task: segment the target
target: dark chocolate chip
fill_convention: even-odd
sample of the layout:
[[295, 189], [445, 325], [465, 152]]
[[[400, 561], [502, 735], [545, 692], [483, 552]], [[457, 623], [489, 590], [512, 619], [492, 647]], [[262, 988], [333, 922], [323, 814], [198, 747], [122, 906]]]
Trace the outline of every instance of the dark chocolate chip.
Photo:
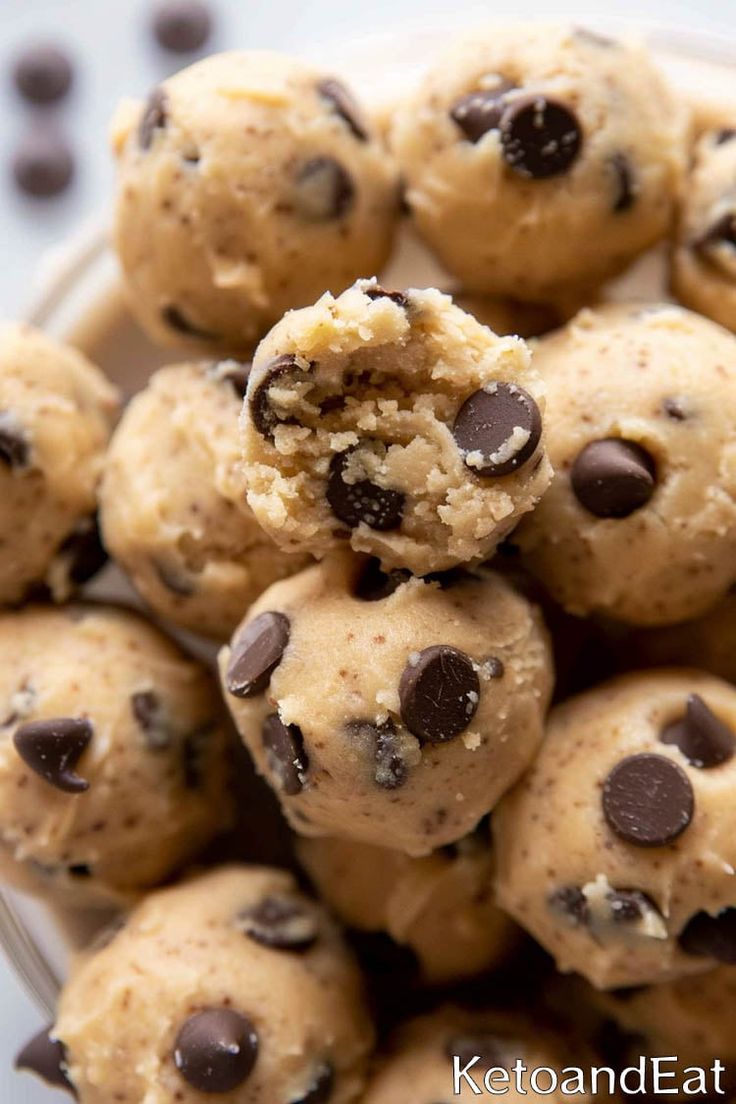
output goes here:
[[45, 124], [34, 127], [22, 138], [15, 152], [13, 163], [13, 173], [17, 186], [24, 192], [36, 198], [50, 198], [63, 192], [71, 183], [74, 173], [74, 158], [68, 143], [60, 133]]
[[15, 63], [13, 77], [17, 90], [27, 100], [36, 104], [47, 104], [60, 100], [68, 93], [73, 81], [73, 71], [71, 63], [66, 53], [57, 47], [47, 43], [37, 43], [30, 46], [19, 55]]
[[181, 567], [159, 560], [152, 560], [152, 565], [162, 585], [172, 593], [180, 597], [189, 597], [195, 592], [195, 587], [191, 578], [185, 575]]
[[93, 736], [93, 725], [85, 718], [59, 718], [30, 722], [19, 727], [14, 734], [14, 745], [21, 758], [32, 770], [49, 784], [66, 793], [78, 794], [89, 789], [89, 782], [77, 774], [75, 768]]
[[488, 676], [492, 679], [499, 679], [503, 677], [505, 673], [505, 666], [502, 660], [497, 657], [490, 656], [484, 659], [482, 665]]
[[92, 579], [108, 562], [108, 554], [102, 542], [97, 515], [79, 521], [71, 534], [61, 543], [57, 554], [66, 562], [68, 578], [75, 586], [80, 586]]
[[383, 298], [388, 298], [399, 306], [405, 309], [409, 304], [409, 299], [405, 292], [394, 290], [388, 290], [377, 283], [371, 283], [363, 287], [363, 292], [368, 298], [374, 301]]
[[714, 916], [704, 911], [696, 913], [687, 923], [678, 938], [679, 945], [686, 954], [712, 958], [719, 962], [730, 965], [736, 965], [736, 908], [726, 908]]
[[247, 386], [252, 366], [250, 362], [239, 361], [231, 359], [214, 364], [209, 372], [210, 376], [218, 381], [229, 383], [240, 398], [244, 398], [247, 390]]
[[241, 912], [237, 919], [237, 925], [250, 938], [263, 946], [277, 950], [302, 952], [313, 946], [317, 938], [318, 930], [314, 912], [297, 900], [270, 896], [266, 898], [253, 908]]
[[178, 306], [171, 304], [163, 308], [161, 314], [164, 323], [176, 331], [188, 337], [192, 337], [201, 340], [210, 340], [216, 335], [192, 322]]
[[458, 1058], [461, 1066], [465, 1066], [478, 1057], [477, 1068], [487, 1070], [493, 1067], [503, 1067], [506, 1060], [505, 1048], [501, 1040], [488, 1033], [455, 1035], [446, 1042], [445, 1054], [449, 1058]]
[[720, 217], [708, 229], [695, 244], [696, 250], [707, 251], [709, 247], [725, 244], [736, 247], [736, 212], [726, 212]]
[[625, 842], [640, 847], [660, 847], [673, 842], [686, 830], [692, 820], [695, 806], [692, 786], [685, 772], [670, 759], [656, 754], [644, 753], [626, 757], [614, 766], [603, 783], [602, 806], [606, 821], [614, 833]]
[[479, 678], [472, 660], [463, 652], [448, 645], [435, 645], [425, 649], [410, 659], [401, 676], [399, 692], [402, 719], [411, 733], [421, 741], [436, 743], [452, 740], [468, 727], [478, 707], [480, 694]]
[[683, 400], [675, 397], [666, 397], [662, 403], [662, 409], [667, 416], [675, 421], [686, 421], [688, 416]]
[[355, 188], [352, 178], [342, 165], [333, 158], [325, 156], [321, 156], [312, 159], [302, 165], [296, 177], [294, 206], [298, 214], [307, 221], [316, 222], [336, 220], [345, 215], [352, 205], [355, 195]]
[[518, 174], [531, 179], [544, 179], [568, 172], [581, 151], [583, 139], [580, 123], [570, 108], [541, 94], [532, 94], [508, 101], [501, 119], [500, 128], [503, 156], [509, 166]]
[[76, 863], [67, 867], [68, 874], [72, 877], [85, 879], [92, 877], [92, 869], [89, 864], [83, 863]]
[[333, 111], [346, 122], [355, 137], [362, 141], [368, 141], [368, 132], [358, 105], [350, 91], [339, 81], [333, 78], [328, 78], [321, 81], [318, 85], [318, 92], [330, 105]]
[[354, 585], [354, 595], [362, 601], [380, 601], [390, 596], [404, 583], [411, 577], [410, 573], [403, 569], [396, 569], [386, 572], [382, 570], [378, 559], [370, 558], [361, 569]]
[[722, 145], [727, 143], [736, 138], [736, 128], [730, 127], [724, 127], [717, 131], [715, 137], [715, 145]]
[[277, 713], [266, 716], [262, 726], [262, 742], [265, 749], [270, 770], [276, 777], [280, 789], [288, 796], [293, 796], [301, 792], [304, 786], [309, 766], [309, 762], [304, 746], [303, 734], [297, 725], [291, 724], [287, 726], [282, 722]]
[[332, 459], [325, 493], [327, 501], [336, 517], [352, 528], [362, 523], [377, 531], [389, 531], [397, 528], [401, 525], [405, 500], [404, 494], [393, 489], [381, 487], [367, 478], [348, 483], [344, 476], [349, 457], [354, 451], [354, 447], [335, 455]]
[[171, 747], [172, 741], [172, 735], [164, 707], [159, 695], [153, 690], [149, 689], [133, 693], [130, 698], [131, 709], [134, 717], [143, 733], [147, 747], [153, 751], [165, 750]]
[[205, 724], [184, 736], [181, 745], [181, 762], [185, 785], [187, 789], [195, 791], [202, 790], [205, 781], [208, 752], [215, 726], [212, 722]]
[[615, 438], [607, 438], [591, 442], [583, 448], [574, 460], [571, 471], [572, 489], [579, 503], [590, 513], [599, 518], [625, 518], [648, 503], [654, 493], [656, 482], [656, 469], [652, 457], [636, 442]]
[[156, 7], [153, 20], [153, 29], [156, 40], [161, 47], [174, 53], [190, 53], [203, 47], [211, 35], [212, 27], [212, 17], [208, 5], [200, 0], [162, 0]]
[[229, 692], [236, 697], [247, 698], [262, 692], [267, 686], [273, 671], [280, 662], [289, 641], [290, 625], [289, 618], [280, 612], [270, 611], [261, 614], [247, 624], [233, 642], [226, 674], [226, 685]]
[[25, 430], [14, 414], [3, 409], [0, 413], [0, 461], [15, 471], [22, 470], [28, 467], [30, 454], [30, 447]]
[[328, 1062], [324, 1061], [315, 1072], [305, 1093], [289, 1101], [289, 1104], [325, 1104], [330, 1098], [334, 1089], [335, 1079], [334, 1067]]
[[507, 93], [515, 88], [515, 84], [501, 77], [494, 87], [474, 91], [459, 98], [450, 109], [450, 116], [470, 142], [476, 143], [488, 132], [499, 127], [505, 104], [504, 98]]
[[289, 380], [298, 383], [308, 380], [313, 364], [310, 363], [307, 369], [301, 366], [297, 357], [292, 354], [285, 354], [275, 358], [268, 364], [258, 385], [249, 397], [249, 410], [255, 428], [267, 439], [272, 439], [275, 427], [279, 424], [294, 424], [294, 418], [281, 418], [272, 406], [269, 393], [274, 384], [288, 385]]
[[182, 1077], [196, 1090], [203, 1093], [228, 1093], [239, 1087], [250, 1075], [257, 1059], [259, 1044], [255, 1028], [247, 1017], [229, 1008], [204, 1010], [191, 1016], [184, 1024], [178, 1034], [174, 1050], [174, 1062]]
[[611, 916], [614, 923], [619, 924], [633, 923], [641, 919], [648, 913], [655, 912], [659, 915], [659, 911], [649, 896], [641, 891], [633, 889], [616, 889], [611, 891], [606, 895], [611, 911]]
[[408, 775], [408, 768], [403, 752], [401, 740], [391, 719], [378, 724], [368, 720], [352, 720], [345, 725], [348, 738], [372, 749], [375, 764], [374, 781], [382, 788], [391, 790], [399, 788], [406, 782]]
[[139, 145], [144, 151], [150, 149], [154, 140], [157, 131], [165, 129], [168, 122], [168, 97], [162, 87], [157, 87], [152, 90], [143, 109], [139, 125], [138, 134]]
[[534, 454], [539, 443], [542, 430], [542, 419], [536, 402], [526, 391], [514, 384], [499, 382], [477, 391], [466, 399], [458, 413], [453, 426], [453, 435], [467, 466], [479, 476], [503, 476], [514, 472]]
[[691, 694], [687, 700], [685, 714], [664, 727], [660, 735], [662, 743], [676, 745], [692, 765], [701, 768], [711, 768], [721, 765], [733, 757], [736, 744], [736, 739], [732, 729], [713, 713], [699, 695]]
[[35, 1074], [50, 1086], [65, 1089], [75, 1096], [75, 1089], [68, 1077], [66, 1063], [66, 1054], [64, 1046], [60, 1041], [50, 1038], [54, 1025], [49, 1025], [30, 1040], [17, 1055], [14, 1065], [15, 1070], [26, 1070]]
[[615, 188], [612, 208], [615, 213], [622, 213], [631, 209], [636, 199], [636, 190], [634, 178], [630, 162], [626, 156], [621, 153], [616, 153], [611, 157], [610, 164], [614, 179]]
[[588, 901], [581, 888], [577, 886], [562, 886], [550, 893], [548, 897], [548, 904], [551, 909], [565, 917], [573, 926], [584, 926], [588, 924], [590, 919], [590, 913]]

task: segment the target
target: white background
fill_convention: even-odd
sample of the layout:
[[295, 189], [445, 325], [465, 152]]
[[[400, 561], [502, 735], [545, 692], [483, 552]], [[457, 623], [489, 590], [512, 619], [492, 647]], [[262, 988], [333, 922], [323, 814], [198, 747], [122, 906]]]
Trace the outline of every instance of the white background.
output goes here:
[[[177, 65], [153, 47], [147, 29], [152, 0], [0, 0], [0, 317], [18, 316], [31, 298], [45, 253], [65, 240], [83, 222], [104, 210], [111, 190], [112, 176], [105, 132], [111, 109], [121, 95], [143, 93]], [[210, 0], [218, 16], [218, 32], [212, 47], [261, 47], [293, 51], [320, 43], [328, 49], [331, 43], [411, 21], [431, 22], [434, 15], [457, 11], [477, 16], [570, 15], [582, 21], [597, 13], [636, 20], [642, 18], [736, 37], [736, 10], [732, 0], [598, 0], [491, 0], [485, 5], [462, 0]], [[30, 121], [30, 112], [20, 104], [8, 81], [12, 56], [21, 44], [41, 36], [60, 41], [75, 55], [78, 79], [73, 94], [59, 110], [59, 117], [78, 152], [79, 171], [75, 186], [60, 200], [41, 202], [19, 198], [9, 177], [8, 166], [14, 144]], [[0, 960], [0, 1104], [55, 1104], [70, 1099], [44, 1088], [31, 1077], [12, 1073], [12, 1059], [21, 1043], [41, 1026], [37, 1014], [4, 963]]]

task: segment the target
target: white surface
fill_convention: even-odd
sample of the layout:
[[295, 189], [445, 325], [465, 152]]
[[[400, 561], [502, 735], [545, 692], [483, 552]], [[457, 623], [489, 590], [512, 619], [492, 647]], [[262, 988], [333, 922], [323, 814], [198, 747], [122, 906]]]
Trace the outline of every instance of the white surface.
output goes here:
[[[0, 0], [0, 257], [0, 316], [19, 315], [31, 298], [45, 252], [61, 242], [85, 219], [99, 215], [108, 201], [113, 177], [106, 147], [106, 123], [115, 101], [124, 94], [140, 94], [180, 63], [160, 54], [151, 44], [146, 29], [151, 0]], [[439, 16], [446, 20], [448, 10], [468, 12], [468, 18], [566, 14], [583, 21], [597, 11], [606, 15], [611, 8], [601, 0], [496, 0], [485, 5], [466, 0], [311, 0], [271, 0], [265, 5], [252, 0], [211, 0], [220, 18], [214, 47], [247, 46], [294, 50], [320, 45], [329, 56], [329, 44], [413, 20], [420, 27]], [[66, 44], [76, 57], [78, 80], [72, 97], [57, 111], [78, 151], [79, 172], [76, 184], [61, 201], [42, 202], [20, 199], [9, 179], [7, 167], [14, 144], [31, 114], [18, 102], [7, 79], [10, 58], [23, 42], [43, 35]], [[53, 1104], [70, 1099], [39, 1085], [34, 1079], [12, 1073], [12, 1059], [22, 1043], [41, 1026], [38, 1016], [4, 962], [0, 961], [0, 1104]], [[617, 0], [616, 15], [621, 18], [658, 20], [675, 26], [690, 27], [736, 38], [736, 14], [729, 0]]]

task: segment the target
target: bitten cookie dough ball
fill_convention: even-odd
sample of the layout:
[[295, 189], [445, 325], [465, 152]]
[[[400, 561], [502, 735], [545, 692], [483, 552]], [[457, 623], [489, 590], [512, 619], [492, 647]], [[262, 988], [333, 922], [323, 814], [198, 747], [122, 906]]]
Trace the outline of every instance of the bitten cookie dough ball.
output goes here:
[[269, 52], [233, 52], [206, 58], [162, 83], [143, 105], [124, 104], [115, 123], [113, 140], [120, 167], [115, 239], [136, 316], [155, 341], [227, 350], [248, 350], [286, 310], [310, 303], [327, 288], [337, 292], [362, 274], [378, 272], [388, 257], [398, 213], [398, 186], [395, 170], [349, 91], [337, 81], [293, 59]]
[[208, 674], [147, 622], [126, 610], [86, 605], [57, 610], [34, 607], [0, 616], [0, 862], [5, 876], [31, 890], [66, 892], [75, 900], [123, 898], [160, 881], [195, 854], [227, 822], [230, 804], [226, 787], [226, 744], [217, 688]]
[[566, 328], [539, 342], [534, 358], [547, 390], [547, 445], [555, 473], [552, 485], [532, 517], [513, 535], [530, 567], [560, 604], [573, 614], [600, 613], [641, 626], [672, 623], [701, 614], [723, 596], [736, 577], [736, 441], [733, 430], [733, 410], [736, 405], [736, 339], [717, 325], [681, 308], [667, 305], [613, 307], [582, 311]]
[[246, 484], [239, 467], [238, 420], [248, 366], [233, 361], [172, 366], [159, 371], [128, 406], [109, 449], [101, 492], [101, 521], [108, 549], [130, 576], [138, 591], [157, 613], [190, 630], [223, 639], [231, 634], [250, 605], [268, 585], [304, 566], [309, 559], [282, 553], [260, 528], [246, 502]]
[[633, 44], [604, 39], [583, 30], [544, 25], [495, 27], [461, 42], [443, 56], [395, 115], [390, 141], [406, 184], [406, 197], [419, 231], [464, 288], [541, 301], [601, 283], [667, 233], [685, 164], [687, 116], [674, 99], [644, 49]]
[[687, 306], [713, 319], [731, 330], [736, 331], [736, 128], [711, 131], [703, 136], [696, 147], [693, 166], [684, 194], [672, 264], [672, 283], [675, 294]]
[[249, 502], [259, 522], [284, 549], [321, 554], [347, 540], [355, 550], [376, 555], [387, 568], [407, 568], [419, 575], [487, 558], [524, 513], [534, 506], [552, 478], [542, 438], [543, 396], [527, 347], [516, 337], [499, 338], [435, 289], [388, 292], [372, 281], [360, 281], [337, 298], [325, 294], [315, 306], [287, 315], [258, 347], [249, 381], [242, 425]]
[[718, 962], [736, 963], [736, 814], [732, 797], [736, 776], [736, 691], [728, 684], [696, 670], [671, 670], [640, 673], [613, 680], [554, 709], [544, 744], [530, 772], [494, 813], [498, 901], [553, 954], [561, 971], [578, 971], [600, 989], [654, 983], [710, 969]]
[[469, 834], [526, 767], [538, 748], [553, 678], [547, 639], [537, 611], [497, 575], [469, 576], [461, 573], [434, 581], [380, 573], [373, 562], [342, 552], [269, 589], [255, 604], [220, 659], [225, 696], [238, 728], [259, 769], [274, 788], [293, 827], [304, 835], [329, 835], [422, 855]]
[[0, 325], [0, 596], [0, 605], [20, 602], [34, 588], [62, 602], [105, 561], [94, 521], [97, 484], [102, 471], [103, 456], [117, 411], [118, 397], [115, 389], [92, 364], [77, 351], [53, 342], [27, 325]]
[[362, 1087], [365, 1063], [373, 1042], [373, 1030], [364, 1008], [361, 979], [334, 925], [320, 907], [299, 893], [290, 875], [263, 867], [228, 867], [179, 886], [154, 893], [139, 906], [107, 947], [83, 958], [62, 993], [53, 1036], [61, 1041], [69, 1078], [81, 1104], [108, 1104], [111, 1100], [150, 1101], [159, 1104], [197, 1104], [206, 1097], [236, 1104], [352, 1104]]
[[474, 976], [503, 962], [516, 944], [517, 927], [495, 904], [492, 890], [493, 860], [488, 829], [485, 823], [482, 829], [451, 845], [422, 858], [413, 858], [389, 849], [332, 838], [302, 839], [297, 843], [298, 856], [319, 893], [343, 923], [358, 931], [385, 932], [396, 942], [411, 949], [418, 958], [424, 979], [440, 984]]

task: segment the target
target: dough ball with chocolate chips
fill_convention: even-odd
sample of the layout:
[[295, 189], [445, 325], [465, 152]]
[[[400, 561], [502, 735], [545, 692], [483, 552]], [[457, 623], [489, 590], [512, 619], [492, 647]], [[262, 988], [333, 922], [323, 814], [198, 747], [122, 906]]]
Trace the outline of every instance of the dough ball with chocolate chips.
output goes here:
[[582, 311], [568, 326], [538, 343], [534, 360], [547, 388], [547, 446], [555, 474], [551, 487], [532, 516], [513, 535], [528, 564], [557, 601], [573, 614], [601, 613], [633, 625], [671, 624], [701, 614], [721, 598], [736, 578], [736, 441], [732, 414], [736, 403], [736, 339], [712, 322], [677, 306], [665, 305], [614, 306]]
[[283, 549], [321, 554], [348, 541], [353, 549], [378, 556], [386, 568], [407, 568], [419, 575], [485, 559], [546, 490], [551, 477], [543, 442], [543, 391], [524, 342], [514, 337], [499, 338], [435, 289], [391, 292], [365, 279], [335, 298], [326, 293], [314, 306], [287, 315], [259, 345], [253, 364], [241, 423], [249, 503], [262, 526]]
[[97, 486], [101, 473], [104, 453], [118, 408], [117, 391], [91, 363], [77, 351], [56, 343], [27, 325], [0, 325], [0, 589], [0, 606], [19, 603], [32, 591], [63, 602], [104, 563], [105, 555], [99, 540], [95, 519]]
[[708, 970], [720, 963], [736, 963], [736, 811], [732, 797], [736, 778], [736, 689], [708, 674], [683, 668], [639, 673], [616, 679], [567, 701], [552, 712], [545, 741], [532, 769], [493, 814], [498, 902], [554, 956], [559, 970], [579, 972], [600, 989], [655, 983]]
[[108, 1104], [112, 1101], [155, 1101], [159, 1104], [198, 1104], [205, 1099], [244, 1104], [353, 1104], [363, 1087], [364, 1068], [373, 1043], [373, 1030], [364, 1006], [361, 978], [334, 924], [320, 906], [300, 894], [291, 875], [269, 868], [233, 865], [151, 894], [131, 914], [125, 926], [104, 949], [84, 955], [62, 993], [53, 1034], [63, 1045], [68, 1074], [80, 1104]]
[[711, 131], [702, 136], [696, 147], [692, 167], [683, 195], [676, 242], [672, 257], [672, 287], [679, 300], [687, 306], [711, 318], [732, 331], [736, 331], [736, 127]]
[[220, 351], [248, 351], [285, 311], [311, 302], [326, 289], [339, 291], [360, 275], [379, 271], [388, 257], [398, 213], [398, 177], [387, 154], [347, 87], [301, 62], [275, 53], [248, 50], [207, 57], [162, 83], [144, 104], [123, 103], [114, 124], [113, 142], [120, 169], [115, 238], [135, 316], [158, 343]]
[[422, 580], [400, 572], [384, 575], [372, 561], [342, 552], [274, 586], [257, 601], [220, 658], [223, 689], [234, 720], [259, 769], [274, 788], [294, 829], [307, 836], [333, 836], [422, 855], [468, 834], [528, 765], [539, 745], [552, 679], [548, 642], [537, 611], [498, 576], [453, 574]]
[[417, 956], [424, 979], [431, 984], [444, 984], [471, 977], [504, 963], [516, 945], [518, 928], [495, 904], [492, 885], [493, 859], [488, 827], [485, 821], [479, 831], [421, 858], [413, 858], [394, 850], [334, 838], [302, 839], [297, 843], [297, 854], [319, 893], [342, 922], [354, 930], [386, 933], [398, 944], [408, 947]]
[[206, 671], [139, 616], [121, 609], [92, 605], [72, 605], [59, 610], [32, 606], [0, 617], [0, 865], [3, 877], [33, 892], [48, 892], [78, 904], [123, 900], [160, 881], [192, 857], [229, 821], [230, 803], [227, 787], [228, 750], [217, 688]]
[[281, 552], [260, 528], [247, 504], [245, 479], [239, 469], [238, 420], [248, 367], [232, 360], [215, 363], [184, 364], [161, 369], [127, 407], [109, 450], [101, 492], [101, 519], [107, 547], [131, 578], [141, 595], [157, 613], [185, 628], [223, 640], [230, 635], [249, 606], [268, 585], [305, 565], [308, 559]]
[[406, 185], [406, 198], [420, 233], [466, 289], [541, 301], [595, 286], [623, 269], [636, 255], [667, 234], [686, 159], [686, 117], [643, 48], [566, 27], [538, 25], [495, 26], [459, 43], [439, 59], [417, 89], [396, 111], [390, 140]]

